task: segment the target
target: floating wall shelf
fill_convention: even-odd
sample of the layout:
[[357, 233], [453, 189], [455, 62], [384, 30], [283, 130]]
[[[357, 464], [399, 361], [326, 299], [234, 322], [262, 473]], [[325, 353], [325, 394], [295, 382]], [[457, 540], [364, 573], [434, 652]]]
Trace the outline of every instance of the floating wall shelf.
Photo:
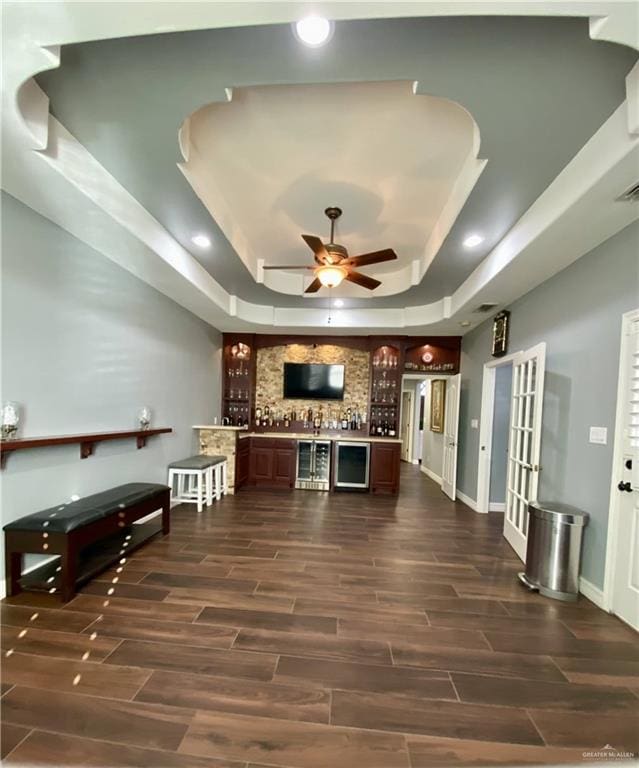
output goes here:
[[4, 469], [7, 454], [20, 450], [70, 444], [80, 444], [80, 457], [84, 459], [92, 455], [96, 443], [129, 438], [135, 438], [138, 449], [143, 448], [148, 438], [153, 436], [172, 432], [172, 428], [154, 428], [143, 430], [132, 430], [56, 436], [36, 437], [29, 437], [0, 441], [0, 466]]

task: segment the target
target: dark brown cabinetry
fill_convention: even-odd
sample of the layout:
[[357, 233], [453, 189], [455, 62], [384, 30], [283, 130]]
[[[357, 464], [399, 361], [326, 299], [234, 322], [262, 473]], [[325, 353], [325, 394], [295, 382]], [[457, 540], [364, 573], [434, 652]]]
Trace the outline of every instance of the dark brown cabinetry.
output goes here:
[[246, 439], [240, 442], [250, 442], [248, 467], [249, 465], [248, 482], [252, 485], [266, 487], [294, 487], [295, 477], [296, 441], [284, 439]]
[[238, 489], [247, 484], [249, 479], [250, 447], [250, 438], [238, 439], [238, 445], [236, 453], [236, 469], [235, 488]]
[[373, 494], [397, 494], [399, 490], [400, 474], [400, 455], [401, 443], [372, 443], [371, 448], [370, 481], [370, 489]]

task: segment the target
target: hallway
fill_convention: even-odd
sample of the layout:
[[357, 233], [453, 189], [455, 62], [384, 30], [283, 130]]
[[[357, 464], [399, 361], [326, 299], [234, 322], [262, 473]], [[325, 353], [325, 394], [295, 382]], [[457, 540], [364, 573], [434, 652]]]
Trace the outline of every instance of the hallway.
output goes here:
[[607, 744], [621, 752], [639, 752], [639, 644], [633, 632], [583, 598], [576, 604], [558, 603], [523, 591], [515, 578], [521, 564], [501, 535], [502, 514], [478, 515], [460, 503], [450, 502], [416, 466], [403, 465], [400, 497], [287, 491], [246, 491], [225, 498], [200, 515], [185, 506], [173, 509], [171, 535], [154, 540], [130, 556], [108, 601], [114, 569], [92, 582], [62, 610], [53, 595], [22, 595], [2, 602], [2, 640], [5, 657], [2, 690], [3, 750], [13, 764], [142, 766], [336, 768], [425, 768], [429, 766], [581, 762]]

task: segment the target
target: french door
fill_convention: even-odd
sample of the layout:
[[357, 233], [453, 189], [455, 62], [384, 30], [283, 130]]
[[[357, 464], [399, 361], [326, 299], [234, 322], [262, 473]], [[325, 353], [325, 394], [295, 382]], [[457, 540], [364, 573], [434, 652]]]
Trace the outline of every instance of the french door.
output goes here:
[[542, 343], [515, 356], [513, 363], [513, 382], [512, 387], [506, 501], [503, 534], [521, 560], [525, 561], [528, 526], [528, 503], [537, 500], [539, 473], [546, 345]]
[[628, 331], [623, 335], [619, 394], [622, 405], [622, 422], [620, 426], [621, 460], [614, 468], [613, 479], [618, 497], [614, 560], [614, 577], [612, 601], [612, 611], [634, 628], [639, 630], [639, 313], [628, 321]]
[[443, 461], [442, 478], [442, 491], [454, 501], [456, 496], [457, 451], [460, 403], [461, 375], [458, 374], [447, 379], [445, 400]]

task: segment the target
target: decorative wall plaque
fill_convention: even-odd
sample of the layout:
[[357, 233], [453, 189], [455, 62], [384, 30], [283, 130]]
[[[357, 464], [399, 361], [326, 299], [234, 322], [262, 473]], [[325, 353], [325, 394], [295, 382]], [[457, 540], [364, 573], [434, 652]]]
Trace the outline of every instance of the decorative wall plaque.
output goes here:
[[504, 309], [494, 317], [493, 324], [492, 354], [495, 358], [507, 355], [509, 334], [509, 322], [510, 312]]

